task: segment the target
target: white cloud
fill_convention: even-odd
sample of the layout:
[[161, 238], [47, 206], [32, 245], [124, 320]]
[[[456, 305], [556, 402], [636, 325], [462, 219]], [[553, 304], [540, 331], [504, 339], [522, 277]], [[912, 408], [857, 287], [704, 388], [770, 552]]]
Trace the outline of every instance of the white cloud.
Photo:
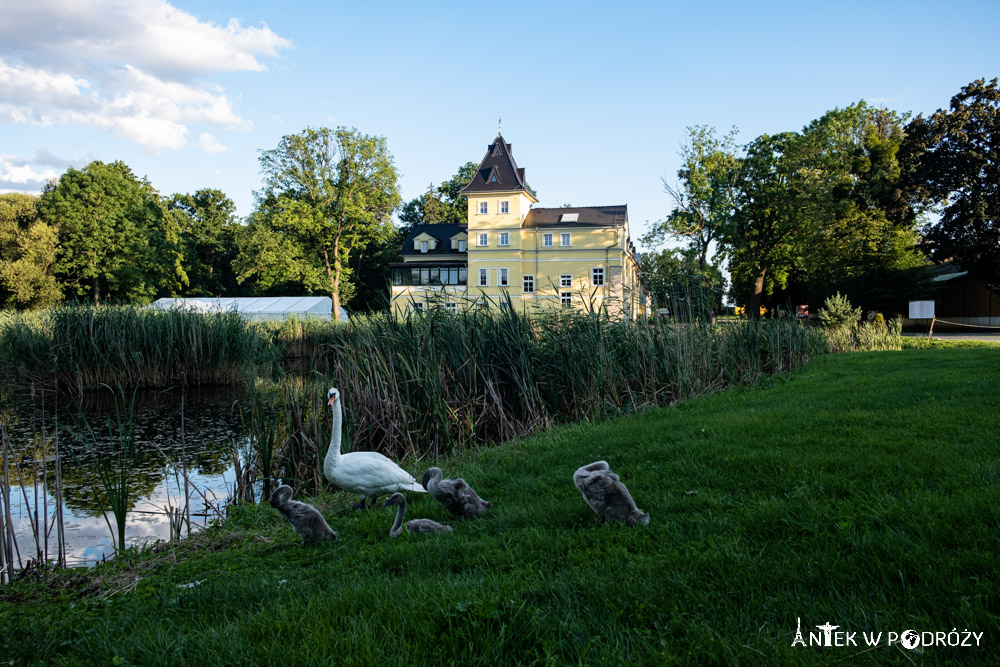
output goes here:
[[39, 171], [27, 160], [11, 155], [0, 154], [0, 192], [23, 192], [38, 191], [48, 181], [59, 176], [54, 169], [50, 168]]
[[[204, 80], [204, 75], [228, 71], [260, 71], [266, 68], [260, 58], [274, 56], [292, 44], [263, 25], [259, 28], [244, 27], [234, 18], [224, 26], [204, 21], [161, 0], [6, 0], [0, 25], [0, 123], [47, 125], [58, 124], [96, 127], [140, 145], [153, 154], [185, 148], [191, 126], [207, 125], [230, 130], [247, 131], [253, 124], [241, 117], [232, 98], [222, 87]], [[210, 153], [226, 149], [209, 132], [200, 132], [197, 146]]]
[[247, 130], [253, 125], [239, 115], [224, 92], [207, 90], [188, 84], [160, 80], [129, 65], [113, 75], [105, 98], [85, 80], [31, 68], [14, 66], [0, 59], [0, 89], [5, 91], [0, 98], [0, 121], [41, 125], [60, 124], [73, 124], [97, 127], [141, 145], [150, 153], [157, 154], [165, 150], [176, 150], [185, 147], [188, 124], [210, 124], [233, 130]]
[[203, 132], [199, 137], [198, 146], [205, 152], [211, 155], [230, 150], [225, 145], [220, 144], [214, 136], [207, 132]]
[[5, 0], [0, 32], [0, 42], [37, 57], [100, 61], [114, 65], [129, 64], [171, 78], [225, 71], [261, 71], [267, 68], [258, 58], [277, 56], [280, 50], [292, 48], [291, 41], [276, 34], [263, 24], [259, 27], [243, 27], [238, 19], [232, 19], [224, 26], [204, 21], [161, 0]]

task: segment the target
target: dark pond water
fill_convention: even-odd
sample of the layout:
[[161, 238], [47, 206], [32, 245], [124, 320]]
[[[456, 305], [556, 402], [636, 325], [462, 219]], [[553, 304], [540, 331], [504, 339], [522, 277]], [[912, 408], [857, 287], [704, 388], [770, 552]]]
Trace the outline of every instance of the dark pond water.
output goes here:
[[[188, 507], [194, 525], [203, 525], [217, 515], [212, 509], [223, 508], [235, 481], [233, 445], [245, 443], [238, 390], [222, 389], [146, 391], [135, 394], [135, 426], [136, 462], [127, 476], [133, 498], [127, 516], [126, 543], [127, 547], [171, 538], [169, 508]], [[11, 488], [10, 507], [21, 559], [37, 555], [32, 519], [43, 525], [46, 502], [50, 526], [54, 516], [55, 498], [54, 467], [47, 466], [47, 481], [42, 474], [42, 435], [44, 429], [46, 457], [53, 456], [56, 417], [59, 424], [59, 445], [62, 455], [62, 492], [67, 561], [69, 565], [91, 565], [114, 554], [114, 544], [108, 520], [116, 531], [114, 514], [109, 511], [107, 521], [100, 508], [105, 490], [90, 453], [94, 453], [106, 462], [114, 459], [114, 437], [108, 437], [108, 421], [117, 424], [114, 394], [109, 392], [88, 394], [79, 405], [63, 397], [56, 414], [53, 395], [22, 395], [6, 399], [10, 441], [13, 451], [9, 475]], [[49, 540], [49, 560], [56, 558], [56, 531], [52, 528]], [[122, 409], [127, 410], [133, 394], [127, 392]], [[20, 463], [21, 483], [15, 472], [14, 461]], [[79, 417], [85, 416], [93, 437]], [[182, 470], [187, 470], [188, 489]]]

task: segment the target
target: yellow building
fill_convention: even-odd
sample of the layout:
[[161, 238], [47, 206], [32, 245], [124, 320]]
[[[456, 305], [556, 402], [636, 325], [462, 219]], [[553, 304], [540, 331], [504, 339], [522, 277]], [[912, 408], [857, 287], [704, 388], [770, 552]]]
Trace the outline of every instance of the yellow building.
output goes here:
[[591, 310], [606, 309], [611, 316], [637, 318], [645, 309], [644, 291], [640, 283], [638, 258], [630, 236], [626, 205], [561, 208], [534, 208], [537, 200], [525, 184], [524, 169], [517, 167], [509, 145], [499, 134], [489, 148], [471, 182], [460, 193], [468, 198], [468, 224], [416, 224], [404, 243], [400, 262], [393, 264], [392, 306], [397, 313], [439, 306], [456, 312], [479, 302], [507, 308], [507, 298], [514, 307], [526, 311], [538, 308], [573, 307]]

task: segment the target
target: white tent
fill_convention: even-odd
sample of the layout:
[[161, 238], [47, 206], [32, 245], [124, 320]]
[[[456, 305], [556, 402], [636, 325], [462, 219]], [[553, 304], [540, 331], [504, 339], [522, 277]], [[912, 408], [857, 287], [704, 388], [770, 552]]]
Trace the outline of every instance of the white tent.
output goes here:
[[[331, 319], [332, 301], [331, 297], [222, 297], [218, 298], [206, 297], [197, 298], [160, 298], [151, 305], [161, 309], [188, 309], [203, 313], [220, 312], [235, 310], [245, 318], [251, 320], [279, 320], [294, 316], [324, 319]], [[348, 321], [347, 312], [341, 307], [340, 312], [340, 321]]]

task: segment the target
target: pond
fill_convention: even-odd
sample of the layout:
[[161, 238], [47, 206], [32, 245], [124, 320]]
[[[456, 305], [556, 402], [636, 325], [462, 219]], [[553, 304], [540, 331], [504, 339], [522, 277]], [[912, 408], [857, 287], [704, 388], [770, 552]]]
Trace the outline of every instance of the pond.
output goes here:
[[[8, 398], [7, 426], [11, 450], [7, 474], [10, 484], [10, 512], [22, 564], [45, 546], [36, 546], [34, 525], [49, 525], [48, 559], [56, 560], [55, 495], [54, 465], [42, 467], [44, 432], [45, 458], [53, 458], [57, 418], [62, 466], [62, 503], [67, 565], [92, 565], [115, 554], [112, 530], [116, 525], [114, 514], [109, 510], [106, 518], [100, 506], [107, 503], [103, 484], [90, 454], [94, 451], [102, 461], [115, 460], [115, 437], [109, 437], [108, 424], [117, 425], [115, 395], [110, 392], [88, 393], [79, 403], [60, 396], [58, 412], [52, 392]], [[245, 441], [239, 390], [228, 387], [196, 390], [142, 391], [135, 393], [135, 464], [128, 472], [128, 486], [133, 497], [127, 513], [125, 546], [137, 546], [171, 538], [171, 514], [175, 508], [188, 508], [194, 530], [216, 517], [232, 492], [235, 480], [234, 447]], [[122, 414], [126, 414], [133, 395], [126, 392]], [[15, 554], [14, 569], [20, 566]]]

